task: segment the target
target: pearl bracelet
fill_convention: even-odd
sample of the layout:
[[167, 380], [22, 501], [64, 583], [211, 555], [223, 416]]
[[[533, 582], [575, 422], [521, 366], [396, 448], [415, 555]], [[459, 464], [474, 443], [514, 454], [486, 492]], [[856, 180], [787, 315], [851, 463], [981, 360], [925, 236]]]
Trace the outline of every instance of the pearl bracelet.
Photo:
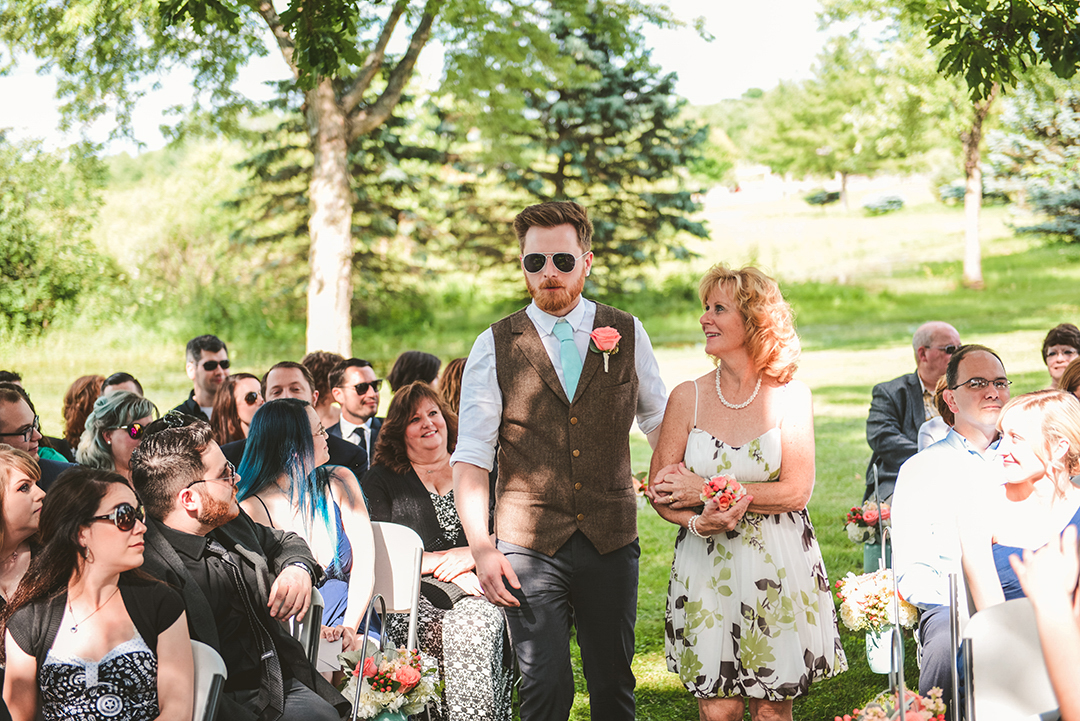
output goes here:
[[707, 536], [702, 534], [697, 530], [696, 525], [701, 516], [699, 515], [693, 515], [689, 520], [687, 525], [687, 529], [694, 535], [705, 540]]

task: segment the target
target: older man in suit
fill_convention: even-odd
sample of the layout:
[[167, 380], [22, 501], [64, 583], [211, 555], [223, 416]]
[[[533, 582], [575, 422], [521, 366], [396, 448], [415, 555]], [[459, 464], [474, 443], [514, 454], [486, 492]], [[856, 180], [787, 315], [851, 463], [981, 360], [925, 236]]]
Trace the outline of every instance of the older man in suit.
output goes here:
[[913, 348], [917, 366], [915, 371], [874, 387], [867, 423], [867, 441], [873, 453], [867, 471], [864, 501], [874, 493], [874, 472], [876, 467], [880, 498], [885, 499], [892, 495], [900, 466], [918, 451], [918, 436], [920, 425], [939, 414], [933, 400], [937, 382], [945, 372], [952, 354], [960, 345], [960, 338], [956, 329], [946, 322], [931, 321], [920, 326], [913, 335]]
[[[551, 202], [525, 208], [514, 221], [525, 279], [534, 303], [495, 324], [476, 339], [463, 375], [459, 439], [452, 459], [457, 506], [487, 600], [504, 607], [521, 671], [520, 710], [523, 721], [566, 721], [575, 696], [569, 650], [571, 626], [576, 626], [593, 721], [635, 718], [633, 658], [639, 556], [628, 438], [634, 418], [651, 441], [659, 431], [667, 396], [647, 334], [633, 315], [580, 297], [592, 264], [592, 225], [584, 208], [573, 202]], [[495, 543], [489, 534], [489, 478], [497, 443], [499, 472], [495, 493]]]
[[170, 415], [152, 424], [131, 460], [133, 482], [148, 509], [144, 570], [179, 589], [186, 604], [191, 637], [213, 646], [225, 661], [229, 673], [224, 688], [221, 717], [234, 721], [336, 721], [348, 708], [348, 702], [311, 666], [303, 646], [289, 634], [281, 621], [308, 612], [312, 585], [323, 576], [306, 543], [295, 534], [268, 528], [252, 521], [236, 502], [237, 474], [212, 438], [208, 424], [198, 421], [182, 427], [169, 427], [186, 421], [183, 416]]

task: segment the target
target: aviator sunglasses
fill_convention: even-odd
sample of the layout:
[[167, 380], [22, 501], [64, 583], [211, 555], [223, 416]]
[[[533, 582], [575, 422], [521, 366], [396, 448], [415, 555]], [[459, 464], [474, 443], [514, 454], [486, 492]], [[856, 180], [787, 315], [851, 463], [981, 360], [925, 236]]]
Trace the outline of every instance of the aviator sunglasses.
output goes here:
[[576, 266], [577, 260], [590, 252], [587, 251], [578, 256], [566, 252], [550, 253], [530, 253], [523, 256], [522, 265], [526, 272], [533, 273], [539, 273], [545, 266], [549, 257], [553, 265], [558, 272], [567, 273], [572, 272]]
[[[383, 379], [376, 379], [369, 382], [363, 382], [353, 385], [352, 387], [357, 395], [362, 396], [366, 394], [369, 388], [374, 390], [377, 394], [379, 392], [381, 385]], [[342, 386], [343, 388], [348, 386]]]
[[141, 438], [146, 427], [142, 423], [135, 422], [128, 425], [121, 426], [110, 429], [111, 430], [125, 430], [132, 440], [137, 440]]
[[145, 522], [145, 511], [143, 506], [135, 507], [129, 503], [125, 502], [117, 506], [111, 513], [104, 515], [91, 517], [90, 521], [103, 520], [109, 520], [113, 521], [118, 529], [125, 532], [130, 531], [133, 529], [137, 521]]

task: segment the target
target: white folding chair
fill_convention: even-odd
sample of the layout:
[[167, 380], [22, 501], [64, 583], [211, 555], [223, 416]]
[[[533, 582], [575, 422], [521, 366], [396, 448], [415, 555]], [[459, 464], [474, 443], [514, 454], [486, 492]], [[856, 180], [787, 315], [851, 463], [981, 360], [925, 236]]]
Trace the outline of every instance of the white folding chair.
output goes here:
[[290, 621], [291, 633], [304, 647], [308, 657], [314, 667], [317, 663], [324, 605], [324, 601], [317, 587], [312, 587], [311, 600], [309, 610], [305, 615], [303, 621], [298, 621], [295, 616]]
[[968, 650], [965, 660], [969, 709], [973, 710], [966, 721], [1007, 721], [1045, 716], [1059, 705], [1050, 683], [1036, 624], [1033, 606], [1028, 598], [1018, 598], [987, 608], [972, 615], [962, 632]]
[[218, 700], [224, 683], [228, 675], [226, 666], [220, 655], [209, 645], [193, 640], [191, 640], [194, 664], [194, 690], [193, 721], [214, 721], [217, 712]]
[[406, 526], [384, 522], [372, 522], [374, 541], [375, 568], [373, 593], [381, 595], [385, 602], [387, 613], [409, 613], [408, 648], [417, 648], [417, 619], [423, 545], [422, 540], [416, 532]]

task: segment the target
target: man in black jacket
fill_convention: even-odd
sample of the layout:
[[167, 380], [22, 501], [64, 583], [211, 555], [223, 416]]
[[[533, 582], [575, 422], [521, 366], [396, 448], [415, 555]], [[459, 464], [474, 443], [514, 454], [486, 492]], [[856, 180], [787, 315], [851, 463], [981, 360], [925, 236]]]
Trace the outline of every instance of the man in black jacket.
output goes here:
[[229, 374], [230, 361], [226, 344], [214, 335], [201, 335], [189, 341], [186, 347], [186, 373], [193, 383], [193, 388], [187, 400], [177, 406], [174, 410], [205, 421], [209, 421], [217, 389]]
[[303, 646], [290, 635], [281, 621], [308, 612], [312, 587], [323, 575], [306, 543], [295, 534], [268, 528], [252, 521], [236, 504], [236, 472], [213, 440], [208, 425], [199, 421], [183, 427], [170, 427], [176, 416], [169, 416], [151, 425], [131, 461], [132, 479], [145, 504], [148, 513], [144, 570], [178, 588], [185, 600], [191, 637], [210, 645], [221, 654], [228, 668], [220, 717], [233, 721], [335, 721], [348, 709], [348, 702], [310, 665]]
[[960, 345], [960, 338], [956, 329], [946, 322], [932, 321], [920, 326], [913, 335], [913, 347], [917, 366], [916, 371], [874, 386], [867, 424], [867, 440], [873, 454], [867, 470], [864, 501], [874, 493], [874, 468], [878, 471], [879, 496], [883, 501], [892, 495], [900, 466], [918, 451], [918, 436], [920, 425], [939, 414], [933, 401], [936, 384], [945, 372], [952, 354]]

